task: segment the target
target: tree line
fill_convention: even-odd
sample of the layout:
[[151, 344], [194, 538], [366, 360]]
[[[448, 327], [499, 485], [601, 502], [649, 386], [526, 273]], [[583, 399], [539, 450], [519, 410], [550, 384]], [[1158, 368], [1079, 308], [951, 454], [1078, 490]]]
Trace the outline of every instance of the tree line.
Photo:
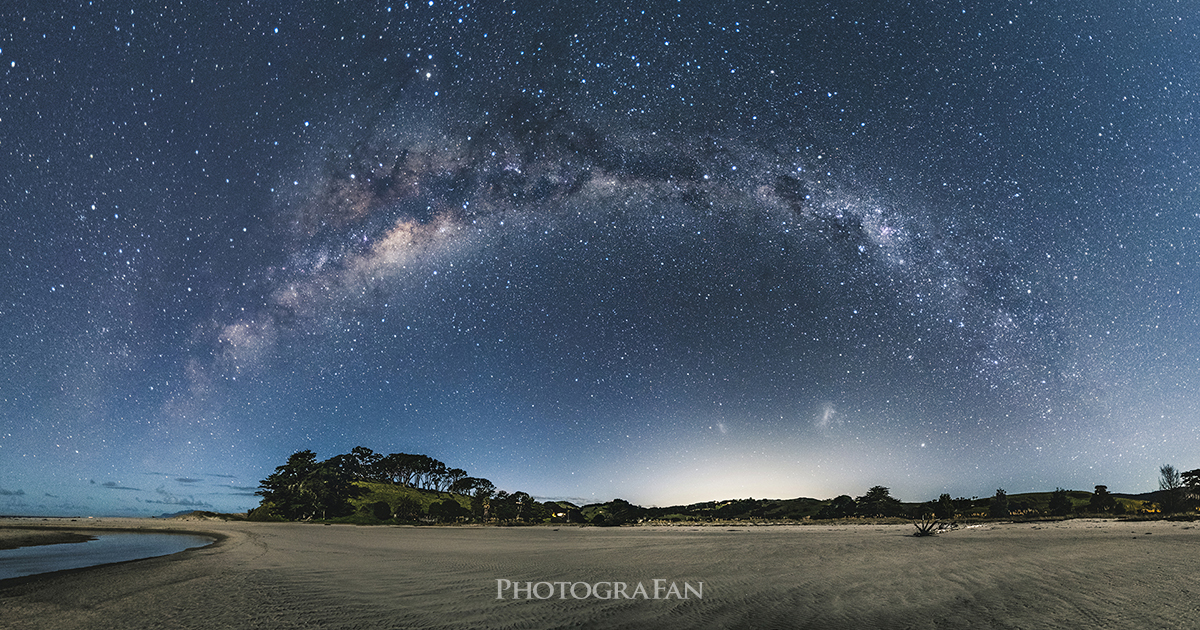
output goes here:
[[[1132, 512], [1165, 516], [1193, 510], [1200, 505], [1200, 469], [1182, 472], [1167, 464], [1160, 468], [1159, 490], [1143, 501], [1115, 497], [1101, 484], [1091, 493], [1057, 488], [1053, 493], [1012, 498], [1001, 488], [991, 498], [954, 498], [944, 493], [935, 501], [907, 505], [891, 496], [889, 487], [874, 486], [861, 496], [842, 495], [825, 502], [812, 499], [772, 500], [740, 500], [658, 508], [643, 508], [618, 499], [580, 508], [565, 502], [537, 502], [529, 493], [498, 490], [492, 482], [424, 455], [400, 453], [380, 454], [361, 446], [320, 462], [311, 450], [298, 451], [260, 483], [261, 505], [250, 512], [250, 518], [301, 520], [341, 518], [356, 514], [377, 521], [400, 521], [532, 523], [549, 521], [614, 525], [645, 520], [677, 520], [783, 518], [792, 520], [884, 517], [953, 519], [967, 517], [1062, 517], [1081, 514], [1123, 515]], [[426, 493], [422, 501], [411, 495], [382, 492], [371, 483]], [[430, 501], [429, 493], [442, 493], [440, 500]]]
[[1095, 486], [1093, 493], [1073, 492], [1057, 487], [1046, 504], [1035, 504], [1027, 500], [1011, 501], [1005, 489], [997, 489], [992, 498], [953, 498], [948, 494], [942, 494], [937, 500], [913, 505], [905, 505], [890, 495], [890, 489], [884, 486], [874, 486], [863, 495], [855, 498], [848, 495], [836, 496], [813, 517], [819, 519], [862, 517], [872, 518], [887, 517], [921, 518], [929, 515], [943, 520], [969, 516], [985, 516], [989, 518], [1007, 518], [1014, 515], [1064, 517], [1072, 515], [1093, 514], [1121, 516], [1135, 510], [1144, 514], [1167, 516], [1193, 511], [1200, 506], [1200, 469], [1183, 472], [1168, 464], [1160, 467], [1159, 491], [1151, 494], [1153, 501], [1141, 501], [1138, 507], [1132, 508], [1112, 495], [1104, 484]]
[[376, 500], [363, 507], [362, 512], [377, 520], [413, 521], [426, 518], [442, 522], [454, 522], [472, 519], [482, 521], [541, 521], [556, 515], [569, 516], [558, 503], [538, 503], [528, 493], [499, 490], [487, 479], [469, 476], [465, 470], [454, 468], [426, 455], [401, 453], [380, 454], [360, 445], [350, 452], [319, 461], [312, 450], [298, 451], [261, 482], [256, 495], [262, 497], [261, 505], [250, 512], [250, 518], [296, 520], [328, 519], [348, 516], [356, 512], [353, 500], [367, 495], [371, 492], [363, 482], [384, 484], [431, 493], [443, 493], [468, 497], [469, 508], [452, 496], [425, 506], [410, 495], [400, 496], [391, 502]]

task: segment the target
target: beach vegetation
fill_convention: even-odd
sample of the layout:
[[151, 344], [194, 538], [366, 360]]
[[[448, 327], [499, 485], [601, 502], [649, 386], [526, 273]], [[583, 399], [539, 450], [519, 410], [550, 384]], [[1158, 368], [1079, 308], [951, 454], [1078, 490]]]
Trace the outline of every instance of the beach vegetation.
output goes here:
[[428, 509], [428, 513], [431, 518], [437, 522], [442, 523], [452, 523], [463, 522], [470, 519], [471, 515], [470, 509], [466, 507], [459, 501], [452, 498], [448, 498], [439, 502], [435, 502], [430, 505]]
[[1159, 490], [1159, 503], [1163, 514], [1168, 515], [1184, 511], [1186, 502], [1186, 487], [1181, 474], [1173, 465], [1165, 464], [1160, 467]]
[[904, 511], [901, 502], [890, 495], [890, 488], [883, 486], [872, 486], [866, 494], [855, 499], [857, 515], [867, 517], [891, 517], [900, 516]]
[[831, 500], [828, 504], [821, 509], [815, 517], [819, 519], [826, 519], [847, 518], [855, 515], [858, 508], [857, 502], [851, 497], [847, 495], [840, 495]]
[[1086, 508], [1088, 512], [1101, 514], [1114, 512], [1117, 504], [1116, 500], [1108, 491], [1106, 485], [1097, 485], [1093, 494], [1090, 498]]
[[1050, 515], [1057, 516], [1065, 516], [1069, 515], [1073, 508], [1073, 504], [1066, 490], [1061, 488], [1057, 488], [1051, 495], [1047, 508]]
[[913, 536], [922, 537], [931, 536], [935, 535], [940, 524], [932, 513], [927, 513], [919, 519], [914, 524], [916, 531]]
[[988, 516], [992, 518], [1006, 518], [1010, 516], [1009, 502], [1007, 494], [1005, 490], [1001, 488], [996, 490], [996, 494], [992, 497], [988, 507]]
[[1180, 476], [1190, 500], [1200, 499], [1200, 469], [1196, 469], [1180, 473]]
[[953, 500], [948, 492], [940, 495], [933, 511], [936, 517], [943, 519], [948, 519], [953, 518], [957, 511]]

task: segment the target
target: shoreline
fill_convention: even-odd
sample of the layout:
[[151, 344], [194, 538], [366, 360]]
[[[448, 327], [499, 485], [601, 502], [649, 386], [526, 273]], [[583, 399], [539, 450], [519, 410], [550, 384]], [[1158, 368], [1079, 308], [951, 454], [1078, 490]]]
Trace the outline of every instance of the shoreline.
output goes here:
[[[1200, 625], [1200, 607], [1179, 589], [1199, 579], [1200, 527], [1188, 522], [1091, 519], [1034, 523], [985, 523], [924, 538], [913, 537], [911, 525], [841, 523], [761, 527], [457, 527], [367, 526], [181, 519], [111, 519], [12, 523], [0, 518], [0, 529], [18, 527], [99, 534], [108, 531], [178, 532], [217, 537], [217, 543], [172, 555], [0, 581], [0, 628], [249, 627], [282, 628], [414, 627], [420, 628], [605, 626], [670, 628], [748, 626], [823, 628], [1065, 627], [1069, 628], [1180, 627]], [[658, 585], [675, 585], [688, 598], [654, 598]], [[648, 598], [604, 598], [607, 592], [637, 593], [643, 584]]]
[[180, 527], [185, 523], [191, 524], [198, 521], [173, 521], [164, 519], [117, 517], [80, 519], [73, 517], [37, 517], [28, 521], [9, 517], [0, 517], [0, 550], [58, 544], [69, 544], [89, 541], [104, 533], [167, 533], [213, 537], [219, 542], [227, 535], [193, 527]]
[[0, 526], [0, 551], [29, 547], [62, 544], [72, 544], [95, 540], [95, 536], [68, 531], [45, 530], [40, 528], [8, 527]]

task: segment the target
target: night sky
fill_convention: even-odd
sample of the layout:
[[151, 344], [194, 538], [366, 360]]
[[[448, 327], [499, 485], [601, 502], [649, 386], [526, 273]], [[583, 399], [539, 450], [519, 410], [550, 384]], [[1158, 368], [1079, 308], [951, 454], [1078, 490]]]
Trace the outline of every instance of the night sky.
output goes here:
[[0, 9], [0, 514], [151, 515], [190, 509], [238, 511], [257, 505], [256, 484], [298, 449], [329, 458], [361, 444], [381, 453], [421, 453], [538, 498], [665, 505], [729, 498], [834, 497], [885, 484], [902, 501], [1106, 486], [1121, 493], [1155, 490], [1160, 464], [1200, 468], [1200, 24], [1192, 2], [756, 2], [538, 3], [490, 2], [16, 2]]

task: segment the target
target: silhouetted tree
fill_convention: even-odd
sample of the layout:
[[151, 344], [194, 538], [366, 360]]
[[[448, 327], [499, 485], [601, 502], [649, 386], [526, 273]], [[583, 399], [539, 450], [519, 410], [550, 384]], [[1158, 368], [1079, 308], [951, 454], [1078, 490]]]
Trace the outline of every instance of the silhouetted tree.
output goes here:
[[362, 468], [359, 463], [358, 459], [354, 456], [349, 454], [342, 454], [330, 458], [324, 461], [322, 465], [329, 468], [334, 471], [340, 476], [350, 480], [356, 480], [364, 477]]
[[1095, 492], [1091, 497], [1088, 506], [1089, 511], [1097, 513], [1105, 513], [1112, 512], [1116, 505], [1116, 499], [1110, 494], [1109, 494], [1105, 485], [1096, 485]]
[[829, 504], [822, 507], [817, 513], [816, 518], [823, 519], [846, 518], [854, 515], [857, 510], [857, 504], [853, 498], [847, 495], [840, 495], [831, 500]]
[[1181, 480], [1184, 485], [1185, 506], [1194, 506], [1200, 499], [1200, 469], [1188, 471], [1181, 473]]
[[1164, 464], [1160, 469], [1159, 487], [1161, 492], [1160, 506], [1164, 515], [1177, 513], [1183, 510], [1185, 499], [1185, 486], [1180, 472], [1169, 464]]
[[1073, 506], [1072, 502], [1068, 495], [1067, 491], [1061, 488], [1057, 488], [1050, 497], [1048, 509], [1051, 514], [1057, 516], [1065, 516], [1070, 514]]
[[527, 522], [534, 523], [540, 523], [550, 519], [554, 505], [531, 500], [528, 505], [524, 510], [524, 517]]
[[383, 455], [375, 453], [370, 449], [362, 446], [353, 448], [350, 454], [356, 462], [358, 470], [358, 475], [362, 478], [373, 481], [385, 481], [377, 468], [379, 461], [383, 459]]
[[457, 483], [461, 480], [468, 477], [467, 473], [465, 470], [457, 468], [448, 468], [443, 476], [440, 490], [445, 491], [449, 491]]
[[471, 513], [456, 500], [452, 498], [447, 498], [442, 501], [431, 504], [429, 508], [429, 515], [437, 520], [441, 522], [454, 522], [464, 518], [469, 518]]
[[514, 521], [518, 515], [518, 507], [511, 494], [504, 490], [500, 490], [492, 497], [491, 504], [493, 517], [502, 522]]
[[526, 520], [529, 505], [534, 502], [532, 498], [528, 493], [522, 491], [518, 491], [511, 494], [509, 497], [515, 511], [515, 520]]
[[1192, 494], [1200, 494], [1200, 469], [1197, 469], [1181, 473], [1181, 480]]
[[276, 467], [275, 472], [260, 482], [260, 488], [255, 494], [263, 497], [264, 504], [270, 503], [274, 512], [284, 518], [293, 520], [311, 515], [311, 498], [305, 496], [303, 483], [318, 466], [314, 451], [304, 450], [292, 454], [284, 465]]
[[475, 479], [471, 487], [471, 510], [474, 517], [481, 522], [486, 522], [493, 517], [492, 510], [492, 501], [496, 491], [494, 484], [487, 479]]
[[890, 489], [883, 486], [874, 486], [868, 490], [866, 494], [856, 499], [858, 515], [868, 517], [882, 516], [889, 517], [901, 515], [902, 507], [900, 501], [890, 496]]
[[608, 505], [608, 518], [606, 522], [609, 525], [619, 525], [630, 522], [634, 522], [638, 521], [640, 508], [620, 498], [615, 498]]
[[944, 493], [940, 495], [934, 511], [936, 516], [942, 519], [949, 519], [954, 517], [956, 512], [953, 500], [949, 494]]
[[989, 504], [989, 516], [993, 518], [1004, 518], [1010, 515], [1008, 500], [1006, 491], [1002, 489], [997, 489]]
[[353, 485], [354, 478], [347, 470], [345, 456], [340, 456], [318, 463], [312, 450], [305, 450], [293, 454], [284, 465], [277, 467], [275, 472], [260, 482], [260, 489], [255, 493], [263, 497], [265, 504], [269, 502], [277, 514], [291, 520], [334, 517], [350, 513], [351, 507], [348, 500], [359, 494], [360, 489]]

